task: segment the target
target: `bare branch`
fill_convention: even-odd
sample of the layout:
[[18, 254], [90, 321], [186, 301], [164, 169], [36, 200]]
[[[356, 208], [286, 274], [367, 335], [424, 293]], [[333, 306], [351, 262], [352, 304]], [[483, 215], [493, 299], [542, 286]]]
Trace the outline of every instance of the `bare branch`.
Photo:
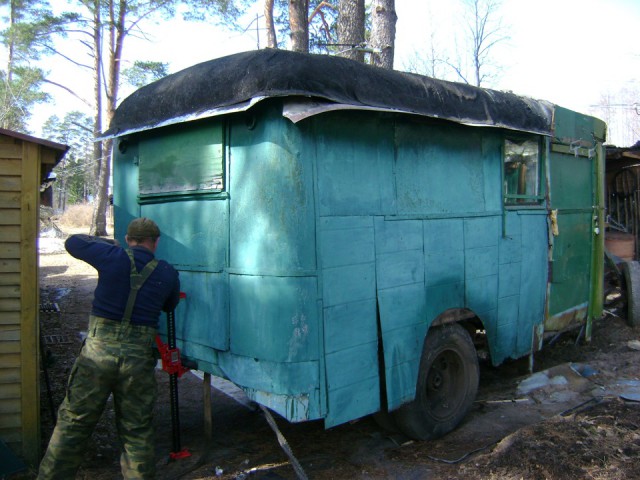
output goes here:
[[43, 79], [43, 82], [56, 86], [66, 91], [76, 98], [83, 102], [86, 105], [90, 107], [92, 106], [91, 102], [88, 101], [77, 94], [74, 91], [67, 87], [63, 85], [48, 79]]

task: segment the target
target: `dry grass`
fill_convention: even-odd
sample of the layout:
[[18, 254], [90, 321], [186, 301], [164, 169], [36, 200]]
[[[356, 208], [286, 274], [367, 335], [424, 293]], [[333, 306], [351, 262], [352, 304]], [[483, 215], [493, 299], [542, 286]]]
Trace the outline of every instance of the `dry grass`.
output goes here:
[[93, 209], [93, 205], [87, 204], [78, 204], [68, 207], [60, 217], [58, 221], [59, 226], [63, 228], [78, 228], [87, 227], [87, 230], [91, 224]]
[[[87, 204], [76, 204], [70, 206], [60, 215], [55, 218], [55, 222], [57, 227], [66, 234], [84, 233], [88, 234], [91, 227], [93, 212], [93, 205]], [[109, 233], [113, 232], [113, 218], [110, 211], [107, 215], [107, 229]]]

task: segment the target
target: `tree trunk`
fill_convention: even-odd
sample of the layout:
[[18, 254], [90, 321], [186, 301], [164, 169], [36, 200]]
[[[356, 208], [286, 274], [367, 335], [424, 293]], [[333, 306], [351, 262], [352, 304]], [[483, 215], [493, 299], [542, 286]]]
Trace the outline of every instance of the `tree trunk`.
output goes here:
[[309, 49], [309, 41], [308, 18], [307, 20], [309, 1], [307, 0], [290, 0], [289, 7], [290, 28], [291, 32], [290, 36], [291, 40], [291, 50], [298, 52], [308, 53]]
[[[109, 4], [109, 51], [108, 66], [109, 70], [106, 95], [107, 102], [106, 113], [106, 123], [109, 124], [114, 115], [117, 103], [121, 60], [125, 33], [125, 19], [127, 11], [126, 0], [120, 0], [117, 11], [113, 0]], [[109, 177], [110, 179], [112, 140], [103, 142], [102, 151], [102, 157], [94, 210], [92, 229], [92, 234], [99, 236], [107, 236], [107, 221], [106, 216], [109, 205], [108, 199]]]
[[375, 50], [371, 57], [373, 65], [387, 69], [393, 69], [397, 15], [395, 9], [395, 0], [373, 0], [372, 5], [372, 26], [370, 46]]
[[265, 22], [267, 33], [267, 48], [277, 48], [277, 40], [274, 21], [273, 16], [274, 0], [265, 0], [264, 9]]
[[340, 0], [338, 8], [338, 25], [337, 29], [338, 37], [338, 42], [342, 51], [341, 56], [362, 62], [364, 62], [364, 51], [355, 47], [360, 46], [364, 43], [365, 22], [364, 7], [364, 0]]
[[[94, 65], [94, 98], [95, 102], [94, 125], [94, 136], [97, 137], [102, 133], [102, 90], [101, 86], [102, 80], [102, 40], [101, 25], [100, 0], [94, 0], [93, 11], [94, 16], [93, 35]], [[91, 235], [106, 236], [106, 219], [100, 215], [100, 180], [105, 169], [103, 158], [103, 143], [100, 141], [93, 143], [93, 158], [95, 166], [94, 171], [95, 177], [98, 181], [98, 185], [94, 193], [94, 207], [90, 232]]]

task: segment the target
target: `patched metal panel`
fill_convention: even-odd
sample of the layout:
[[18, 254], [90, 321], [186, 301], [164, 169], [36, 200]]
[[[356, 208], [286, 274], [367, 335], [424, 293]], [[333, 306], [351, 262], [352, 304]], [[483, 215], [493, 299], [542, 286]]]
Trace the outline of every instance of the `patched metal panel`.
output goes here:
[[327, 387], [328, 411], [324, 424], [328, 427], [375, 412], [380, 408], [379, 390], [377, 325], [376, 318], [374, 244], [373, 221], [371, 217], [324, 217], [319, 220], [319, 254], [322, 270], [322, 290], [323, 294], [325, 367]]
[[249, 398], [267, 406], [292, 422], [297, 422], [321, 418], [320, 406], [319, 377], [318, 361], [312, 361], [289, 363], [275, 362], [237, 355], [227, 352], [218, 355], [217, 361], [220, 369], [225, 376], [243, 389]]
[[255, 124], [247, 126], [244, 121], [233, 122], [230, 127], [232, 145], [229, 164], [229, 191], [232, 199], [230, 203], [230, 267], [232, 271], [246, 274], [302, 275], [315, 273], [316, 264], [315, 243], [315, 212], [313, 196], [313, 163], [304, 154], [313, 150], [307, 145], [299, 129], [279, 116], [277, 107], [272, 106], [266, 111], [262, 112]]
[[[214, 359], [211, 352], [204, 356], [199, 355], [192, 345], [197, 344], [222, 351], [229, 350], [229, 330], [228, 313], [229, 303], [226, 275], [218, 273], [184, 271], [180, 272], [181, 291], [188, 292], [186, 298], [181, 301], [176, 311], [176, 337], [188, 340], [181, 352], [185, 356], [211, 363]], [[160, 321], [160, 330], [162, 334], [166, 335], [166, 322]]]
[[534, 326], [543, 322], [546, 287], [547, 238], [546, 223], [546, 209], [534, 210], [530, 209], [520, 211], [514, 210], [506, 212], [504, 222], [504, 234], [499, 241], [499, 267], [497, 318], [489, 337], [491, 344], [493, 364], [497, 364], [510, 357], [514, 358], [529, 353], [532, 348]]
[[[182, 291], [186, 293], [186, 298], [182, 300], [176, 310], [177, 338], [200, 344], [205, 344], [216, 349], [225, 350], [229, 348], [228, 290], [224, 270], [226, 265], [228, 236], [227, 200], [189, 200], [164, 203], [140, 205], [140, 215], [155, 219], [161, 230], [161, 236], [156, 254], [170, 263], [179, 271]], [[207, 361], [212, 361], [209, 354], [203, 358], [193, 354], [192, 358]], [[192, 353], [188, 346], [183, 351], [189, 357]]]
[[497, 309], [498, 287], [498, 264], [499, 258], [498, 245], [501, 234], [501, 216], [470, 218], [464, 220], [465, 260], [465, 305], [481, 317], [489, 318], [488, 314]]
[[427, 328], [425, 295], [424, 283], [399, 286], [378, 291], [383, 342], [387, 405], [391, 411], [415, 396], [416, 378], [415, 374], [418, 368], [422, 351], [423, 341]]
[[464, 232], [464, 220], [457, 219], [436, 219], [424, 221], [424, 242], [426, 298], [426, 320], [429, 324], [441, 313], [452, 308], [462, 308], [465, 303], [465, 266], [464, 247], [465, 243]]
[[425, 275], [425, 266], [423, 246], [423, 222], [416, 220], [394, 220], [386, 221], [382, 218], [376, 218], [376, 252], [378, 300], [383, 347], [387, 402], [388, 409], [395, 409], [415, 395], [415, 365], [419, 363], [424, 335], [426, 330]]
[[[426, 127], [419, 124], [403, 123], [396, 126], [396, 166], [397, 202], [398, 214], [434, 214], [484, 212], [487, 207], [485, 196], [485, 171], [483, 163], [482, 132], [451, 125]], [[452, 182], [459, 187], [452, 188]]]
[[548, 241], [547, 220], [546, 211], [528, 212], [524, 211], [518, 215], [521, 223], [522, 247], [522, 259], [520, 283], [520, 296], [518, 324], [518, 338], [514, 357], [520, 356], [530, 352], [533, 346], [533, 330], [544, 321], [546, 296], [547, 296], [547, 277]]
[[378, 114], [351, 113], [335, 113], [320, 117], [316, 123], [314, 132], [318, 177], [318, 207], [320, 216], [335, 215], [378, 215], [395, 213], [395, 191], [393, 167], [393, 123], [381, 121]]
[[318, 359], [317, 283], [315, 277], [282, 277], [230, 274], [229, 278], [230, 300], [230, 323], [231, 349], [232, 353], [262, 360], [270, 360], [276, 362], [299, 362]]
[[198, 270], [214, 272], [222, 272], [227, 262], [227, 250], [229, 234], [228, 213], [228, 205], [225, 199], [219, 200], [188, 200], [163, 203], [146, 204], [140, 205], [140, 215], [154, 219], [160, 227], [161, 235], [157, 251], [158, 257], [166, 260], [180, 270]]
[[[129, 146], [123, 149], [114, 148], [113, 155], [113, 193], [114, 215], [114, 237], [118, 239], [123, 244], [128, 224], [135, 218], [139, 216], [139, 207], [137, 199], [138, 191], [138, 168], [137, 164], [138, 152], [138, 142], [128, 142]], [[114, 144], [117, 145], [124, 140], [114, 140]]]

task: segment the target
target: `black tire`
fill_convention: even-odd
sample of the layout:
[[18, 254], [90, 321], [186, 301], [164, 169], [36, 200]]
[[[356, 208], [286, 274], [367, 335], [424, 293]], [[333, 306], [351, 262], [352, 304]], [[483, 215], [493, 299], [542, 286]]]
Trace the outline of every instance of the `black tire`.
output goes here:
[[394, 418], [400, 430], [409, 437], [418, 440], [436, 439], [455, 429], [468, 412], [477, 394], [479, 377], [478, 357], [472, 341], [466, 330], [456, 323], [430, 329], [425, 340], [420, 365], [416, 390], [416, 397], [413, 402], [404, 405], [394, 413]]
[[625, 282], [627, 305], [627, 321], [630, 326], [635, 327], [640, 326], [640, 263], [633, 261], [628, 261], [623, 264], [623, 273]]

